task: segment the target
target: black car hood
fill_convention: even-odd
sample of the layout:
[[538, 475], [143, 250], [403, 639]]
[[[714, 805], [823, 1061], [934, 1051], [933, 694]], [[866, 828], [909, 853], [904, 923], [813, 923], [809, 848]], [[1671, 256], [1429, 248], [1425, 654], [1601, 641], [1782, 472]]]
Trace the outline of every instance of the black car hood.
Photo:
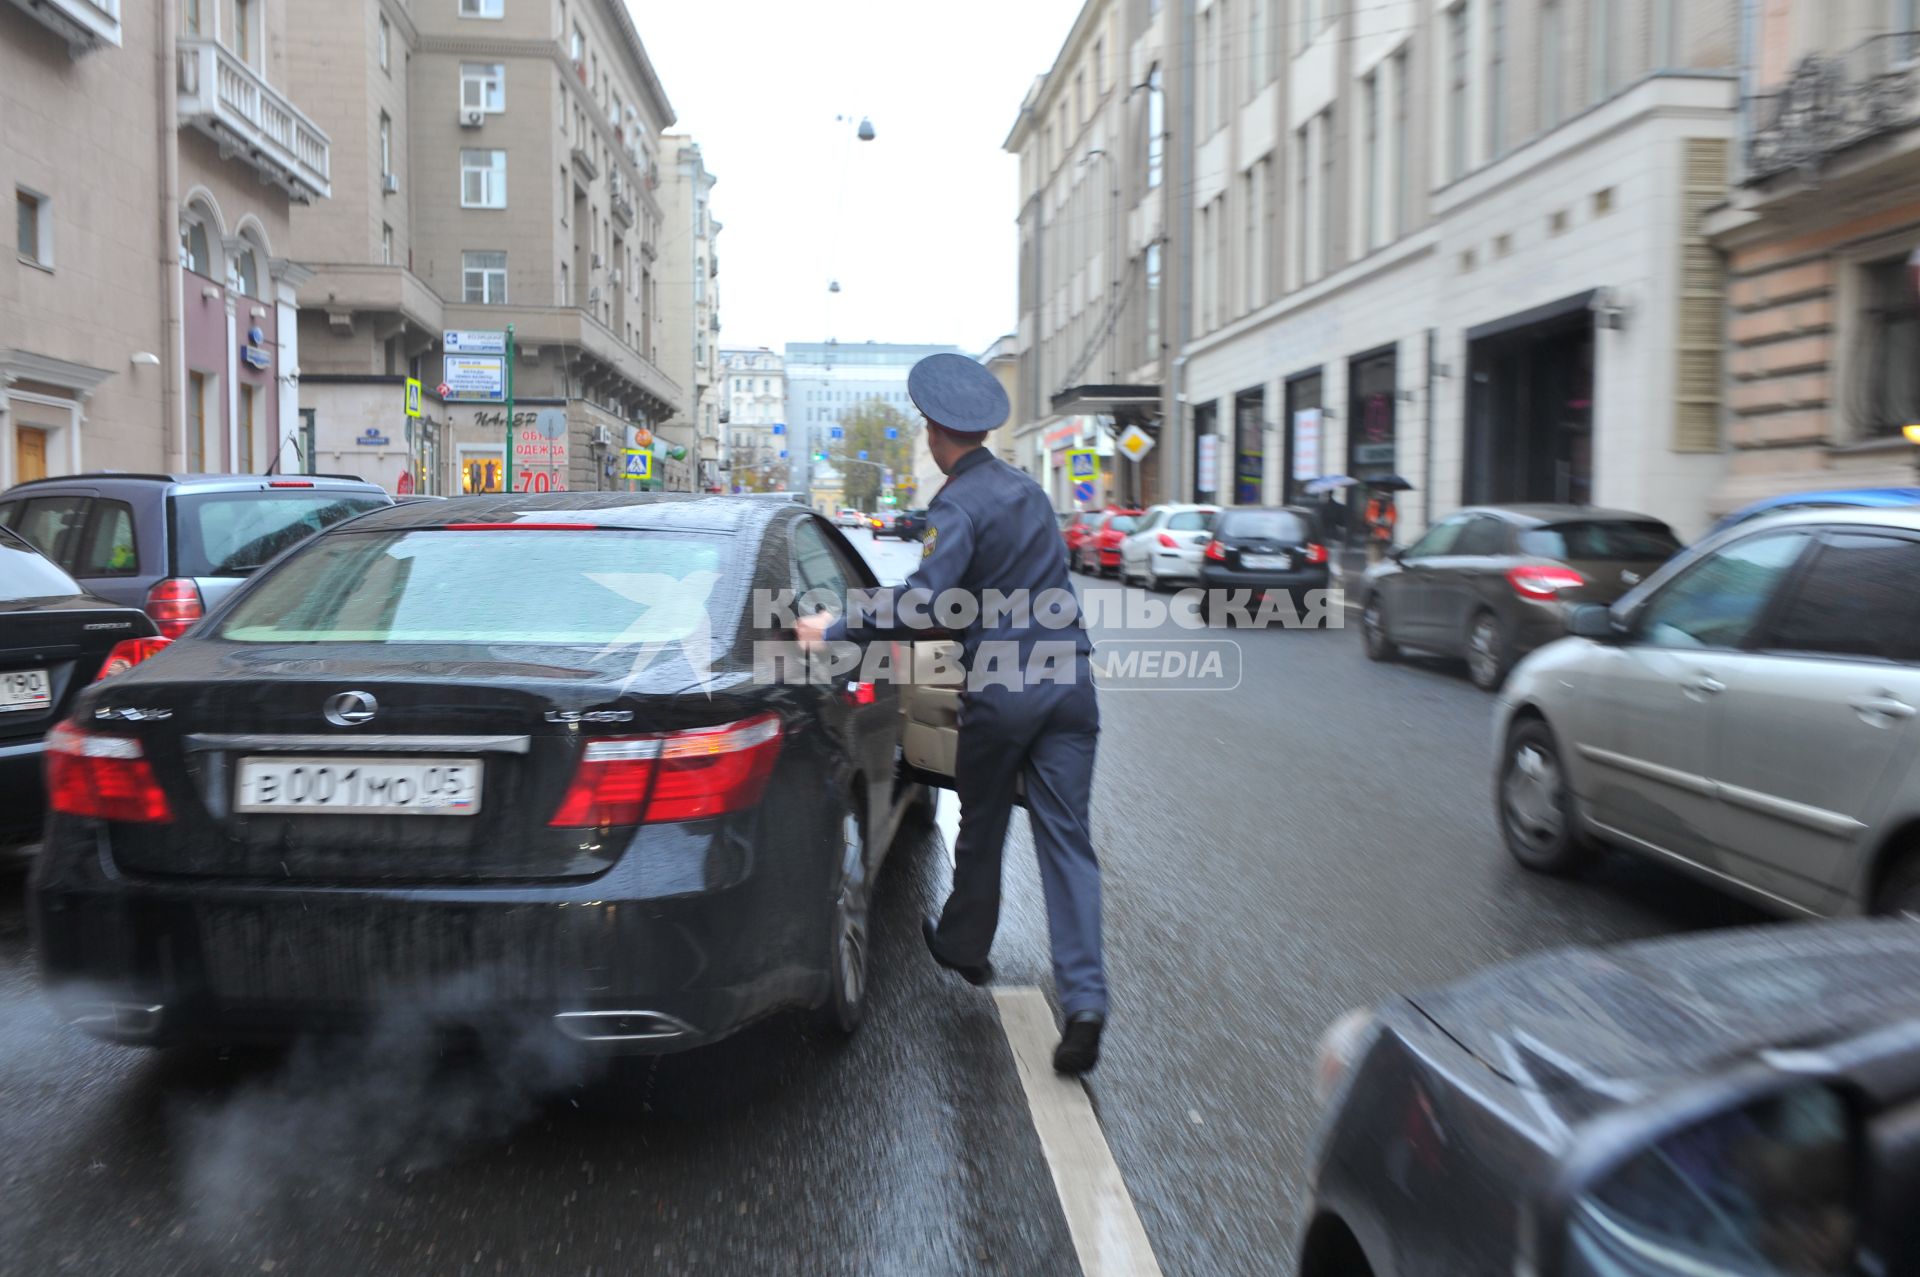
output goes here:
[[1620, 1101], [1654, 1089], [1664, 1080], [1700, 1075], [1770, 1048], [1815, 1047], [1891, 1021], [1920, 1017], [1920, 925], [1904, 920], [1857, 920], [1831, 923], [1783, 924], [1638, 943], [1601, 950], [1571, 948], [1509, 963], [1433, 992], [1414, 995], [1408, 1001], [1482, 1063], [1521, 1087], [1548, 1092], [1583, 1092]]

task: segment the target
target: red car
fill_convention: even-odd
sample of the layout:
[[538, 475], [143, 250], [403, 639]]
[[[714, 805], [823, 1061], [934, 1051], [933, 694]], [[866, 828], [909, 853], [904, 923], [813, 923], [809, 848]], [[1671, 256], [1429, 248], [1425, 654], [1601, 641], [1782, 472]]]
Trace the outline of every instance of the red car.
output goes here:
[[1077, 551], [1077, 565], [1081, 571], [1097, 576], [1118, 575], [1121, 563], [1121, 541], [1136, 528], [1138, 518], [1143, 512], [1137, 509], [1110, 508], [1096, 516], [1091, 516], [1087, 532], [1083, 537]]
[[1078, 567], [1080, 546], [1093, 530], [1093, 526], [1100, 516], [1098, 512], [1077, 511], [1062, 515], [1062, 534], [1070, 565]]

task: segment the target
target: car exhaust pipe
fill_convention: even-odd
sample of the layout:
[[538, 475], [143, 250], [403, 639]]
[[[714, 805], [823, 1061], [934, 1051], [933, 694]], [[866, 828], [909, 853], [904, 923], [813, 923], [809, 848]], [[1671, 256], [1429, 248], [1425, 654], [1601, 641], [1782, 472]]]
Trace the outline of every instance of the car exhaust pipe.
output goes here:
[[68, 1008], [67, 1017], [70, 1025], [99, 1037], [126, 1043], [141, 1043], [153, 1041], [159, 1034], [165, 1011], [163, 1004], [88, 1001], [75, 1003]]
[[588, 1043], [614, 1043], [664, 1041], [694, 1035], [694, 1028], [675, 1017], [657, 1012], [641, 1010], [596, 1010], [563, 1012], [554, 1015], [556, 1026], [571, 1039]]

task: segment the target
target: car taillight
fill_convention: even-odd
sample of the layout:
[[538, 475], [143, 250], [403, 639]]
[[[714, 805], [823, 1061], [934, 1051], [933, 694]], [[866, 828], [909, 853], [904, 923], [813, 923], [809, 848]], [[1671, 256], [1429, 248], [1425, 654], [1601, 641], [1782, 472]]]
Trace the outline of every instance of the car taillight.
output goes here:
[[1216, 562], [1224, 562], [1226, 558], [1226, 552], [1221, 542], [1217, 539], [1208, 542], [1204, 555], [1209, 560]]
[[1561, 591], [1580, 588], [1586, 584], [1584, 577], [1573, 569], [1555, 565], [1524, 565], [1510, 569], [1506, 574], [1509, 584], [1522, 597], [1538, 601], [1550, 601], [1555, 599]]
[[1179, 549], [1179, 543], [1168, 533], [1162, 532], [1158, 534], [1158, 542], [1163, 548], [1175, 549]]
[[95, 677], [95, 682], [126, 671], [166, 647], [172, 640], [165, 637], [143, 637], [121, 641], [111, 650]]
[[168, 578], [156, 582], [147, 593], [143, 609], [156, 623], [162, 637], [176, 639], [204, 615], [205, 609], [198, 587], [193, 580], [185, 578]]
[[735, 812], [755, 804], [761, 796], [782, 742], [779, 717], [769, 714], [725, 725], [643, 736], [589, 740], [570, 786], [549, 826], [560, 828], [600, 827], [689, 820]]
[[59, 724], [48, 736], [46, 746], [48, 802], [54, 812], [128, 823], [169, 823], [173, 819], [170, 806], [151, 769], [138, 739], [90, 734], [70, 724]]
[[1317, 543], [1309, 543], [1305, 548], [1304, 556], [1306, 563], [1318, 565], [1328, 563], [1328, 551], [1324, 545]]

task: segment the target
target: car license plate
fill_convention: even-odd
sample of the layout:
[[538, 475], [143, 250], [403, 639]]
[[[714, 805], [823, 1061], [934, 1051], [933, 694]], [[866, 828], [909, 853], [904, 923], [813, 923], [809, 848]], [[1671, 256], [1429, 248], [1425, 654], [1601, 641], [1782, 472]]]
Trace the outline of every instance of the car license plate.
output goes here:
[[438, 758], [389, 759], [364, 757], [262, 756], [242, 758], [239, 763], [234, 810], [243, 814], [294, 811], [313, 813], [471, 816], [480, 811], [482, 764], [476, 759]]
[[0, 712], [25, 712], [48, 709], [51, 703], [50, 678], [45, 670], [17, 670], [0, 672]]
[[1243, 566], [1250, 569], [1271, 570], [1289, 570], [1292, 565], [1291, 555], [1243, 555]]

